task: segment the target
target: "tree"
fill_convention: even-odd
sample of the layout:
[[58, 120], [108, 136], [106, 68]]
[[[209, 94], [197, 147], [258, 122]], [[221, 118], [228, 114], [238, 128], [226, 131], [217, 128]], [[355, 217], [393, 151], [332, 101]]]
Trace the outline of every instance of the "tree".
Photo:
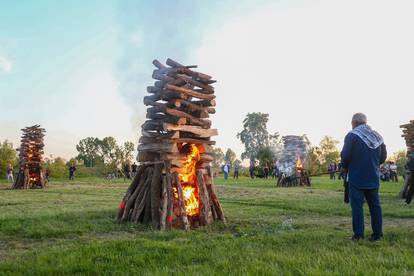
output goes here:
[[234, 162], [236, 158], [236, 155], [234, 151], [229, 148], [228, 148], [224, 156], [224, 160], [225, 162], [230, 164], [230, 166], [233, 166]]
[[50, 171], [51, 177], [59, 178], [63, 178], [67, 173], [68, 169], [67, 171], [66, 161], [63, 158], [59, 157], [57, 157], [51, 162], [47, 165]]
[[319, 145], [319, 149], [321, 150], [322, 156], [322, 166], [324, 166], [324, 168], [328, 168], [329, 163], [334, 162], [338, 163], [340, 160], [340, 153], [337, 147], [338, 143], [340, 142], [331, 137], [327, 136], [324, 136]]
[[327, 171], [328, 165], [332, 162], [338, 163], [340, 160], [340, 153], [337, 147], [339, 142], [333, 138], [326, 135], [320, 142], [318, 146], [311, 147], [308, 158], [309, 166], [309, 170], [313, 173], [322, 173]]
[[270, 146], [268, 146], [260, 148], [257, 154], [257, 158], [259, 161], [259, 163], [260, 167], [271, 166], [275, 160], [275, 153]]
[[254, 162], [257, 158], [258, 152], [269, 145], [269, 142], [272, 137], [268, 132], [267, 128], [267, 124], [269, 115], [264, 113], [258, 113], [248, 113], [246, 117], [243, 121], [243, 130], [237, 134], [237, 138], [241, 140], [245, 147], [245, 150], [242, 154], [242, 159], [249, 159]]
[[125, 142], [123, 146], [119, 147], [118, 148], [118, 162], [124, 163], [130, 161], [133, 157], [133, 153], [135, 149], [135, 145], [132, 142], [128, 141], [126, 142]]
[[114, 137], [108, 136], [110, 137], [105, 137], [100, 143], [100, 145], [104, 162], [108, 163], [115, 164], [119, 161], [119, 148], [117, 144], [116, 140]]
[[214, 169], [219, 170], [221, 166], [224, 161], [224, 154], [221, 148], [217, 147], [214, 147], [213, 150], [213, 159], [214, 159], [212, 163]]
[[6, 173], [7, 167], [9, 163], [11, 163], [13, 167], [17, 164], [17, 155], [16, 151], [13, 147], [13, 146], [14, 145], [6, 140], [4, 142], [0, 142], [0, 176], [3, 177]]
[[324, 172], [323, 168], [322, 167], [322, 153], [319, 147], [315, 146], [314, 146], [310, 148], [308, 156], [308, 168], [311, 173], [311, 174], [315, 174]]
[[87, 137], [87, 138], [80, 140], [76, 148], [78, 152], [78, 154], [77, 159], [85, 161], [84, 162], [85, 166], [89, 167], [93, 167], [99, 159], [102, 163], [103, 162], [103, 158], [102, 153], [100, 156], [100, 152], [101, 142], [99, 138], [91, 137]]

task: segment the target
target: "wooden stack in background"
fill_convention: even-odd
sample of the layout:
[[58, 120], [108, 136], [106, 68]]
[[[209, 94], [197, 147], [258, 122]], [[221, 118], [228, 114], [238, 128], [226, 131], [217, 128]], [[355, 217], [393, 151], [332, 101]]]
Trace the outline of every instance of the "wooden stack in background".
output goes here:
[[118, 222], [124, 222], [128, 221], [146, 223], [151, 223], [154, 228], [162, 229], [179, 228], [186, 229], [209, 224], [216, 220], [225, 221], [224, 214], [216, 194], [213, 181], [211, 167], [214, 141], [210, 138], [218, 134], [217, 129], [211, 129], [211, 122], [208, 115], [215, 113], [215, 101], [214, 88], [211, 84], [216, 82], [211, 76], [192, 70], [195, 66], [185, 66], [168, 58], [165, 66], [157, 60], [152, 61], [156, 68], [151, 76], [156, 80], [152, 86], [147, 87], [148, 96], [145, 96], [143, 102], [148, 107], [146, 116], [147, 120], [142, 126], [142, 135], [139, 141], [137, 160], [140, 164], [138, 172], [119, 205]]
[[414, 120], [411, 120], [410, 123], [402, 125], [399, 127], [402, 129], [403, 133], [402, 137], [405, 139], [407, 148], [407, 156], [411, 156], [411, 155], [414, 151]]
[[[407, 156], [409, 161], [414, 150], [414, 120], [411, 120], [410, 123], [406, 124], [400, 126], [403, 132], [402, 137], [405, 139], [407, 148]], [[402, 189], [399, 194], [400, 198], [407, 199], [413, 195], [410, 191], [414, 188], [414, 187], [412, 187], [414, 180], [413, 182], [414, 174], [413, 176], [410, 170], [406, 170], [405, 173], [404, 181], [404, 185]], [[408, 201], [411, 202], [411, 197]]]
[[15, 181], [13, 185], [12, 184], [12, 189], [45, 188], [45, 182], [42, 167], [41, 167], [44, 144], [43, 142], [45, 129], [41, 128], [40, 129], [40, 125], [36, 125], [22, 129], [23, 133], [21, 140], [21, 146], [19, 150], [19, 171]]

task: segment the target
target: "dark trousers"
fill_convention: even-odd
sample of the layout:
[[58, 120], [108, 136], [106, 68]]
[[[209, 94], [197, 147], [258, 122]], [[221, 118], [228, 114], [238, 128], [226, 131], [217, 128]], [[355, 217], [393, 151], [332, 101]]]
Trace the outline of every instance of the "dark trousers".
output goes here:
[[238, 179], [239, 175], [239, 172], [238, 171], [234, 171], [233, 179], [234, 177], [234, 179]]
[[391, 181], [396, 182], [398, 182], [398, 176], [396, 172], [395, 171], [391, 171], [390, 173], [390, 177]]
[[333, 170], [333, 173], [331, 170], [330, 174], [330, 178], [331, 180], [335, 180], [336, 176], [336, 174]]
[[352, 211], [352, 222], [354, 235], [358, 237], [364, 237], [364, 213], [363, 209], [364, 199], [366, 200], [369, 207], [371, 219], [371, 225], [374, 237], [377, 238], [381, 237], [383, 233], [382, 230], [382, 210], [380, 204], [378, 189], [358, 189], [350, 185], [350, 199]]

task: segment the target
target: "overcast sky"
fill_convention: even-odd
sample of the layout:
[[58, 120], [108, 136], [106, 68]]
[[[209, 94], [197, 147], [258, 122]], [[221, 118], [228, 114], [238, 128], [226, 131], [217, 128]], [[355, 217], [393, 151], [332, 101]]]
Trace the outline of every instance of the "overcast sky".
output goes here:
[[241, 129], [243, 119], [248, 112], [265, 112], [270, 114], [269, 131], [284, 134], [307, 134], [314, 144], [327, 134], [341, 141], [350, 128], [350, 118], [354, 112], [364, 112], [368, 115], [369, 123], [383, 135], [391, 153], [405, 148], [399, 125], [414, 119], [414, 1], [349, 0], [345, 1], [324, 0], [314, 1], [193, 1], [189, 0], [171, 1], [12, 1], [0, 1], [0, 140], [9, 139], [17, 148], [21, 127], [38, 123], [47, 129], [46, 153], [68, 158], [76, 155], [75, 145], [82, 138], [89, 136], [114, 136], [120, 143], [129, 140], [136, 143], [145, 112], [142, 102], [146, 86], [151, 84], [152, 59], [157, 58], [163, 61], [168, 57], [190, 64], [198, 64], [200, 70], [216, 78], [217, 114], [213, 116], [213, 126], [219, 129], [218, 146], [233, 149], [239, 154], [244, 149], [235, 136]]

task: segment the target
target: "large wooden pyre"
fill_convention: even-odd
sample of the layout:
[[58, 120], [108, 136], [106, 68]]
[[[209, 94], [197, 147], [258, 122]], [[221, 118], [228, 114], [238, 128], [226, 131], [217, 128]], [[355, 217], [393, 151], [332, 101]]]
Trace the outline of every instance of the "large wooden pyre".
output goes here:
[[12, 184], [12, 189], [43, 188], [44, 188], [45, 184], [44, 175], [41, 167], [44, 144], [43, 141], [45, 129], [41, 128], [40, 129], [40, 125], [36, 125], [22, 129], [23, 133], [21, 140], [21, 146], [19, 150], [19, 171], [15, 181], [13, 185]]
[[211, 129], [211, 121], [207, 119], [211, 113], [215, 113], [215, 98], [212, 77], [192, 70], [195, 66], [184, 66], [168, 58], [165, 66], [155, 59], [152, 63], [158, 68], [153, 71], [152, 77], [156, 80], [153, 86], [146, 87], [149, 95], [144, 97], [144, 104], [148, 107], [146, 116], [147, 120], [142, 126], [142, 135], [139, 141], [137, 161], [141, 163], [138, 170], [119, 207], [118, 222], [150, 223], [153, 227], [161, 230], [175, 228], [189, 229], [210, 224], [215, 220], [225, 221], [224, 213], [217, 197], [213, 182], [211, 166], [212, 156], [212, 145], [216, 143], [210, 137], [217, 135], [217, 129]]

